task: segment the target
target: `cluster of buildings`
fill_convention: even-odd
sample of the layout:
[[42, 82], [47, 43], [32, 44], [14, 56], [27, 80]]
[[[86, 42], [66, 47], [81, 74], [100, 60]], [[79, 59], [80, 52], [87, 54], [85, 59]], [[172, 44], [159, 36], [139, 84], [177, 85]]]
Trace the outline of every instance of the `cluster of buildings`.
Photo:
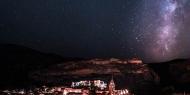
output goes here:
[[[130, 94], [128, 90], [126, 89], [116, 90], [115, 88], [115, 84], [113, 78], [112, 78], [109, 84], [107, 84], [103, 81], [100, 80], [88, 81], [72, 82], [72, 83], [71, 87], [76, 88], [83, 86], [83, 87], [87, 87], [88, 88], [89, 86], [89, 89], [85, 90], [74, 89], [70, 90], [72, 89], [66, 91], [66, 95], [76, 95], [74, 94], [69, 94], [67, 93], [71, 93], [79, 91], [78, 93], [82, 93], [78, 95], [93, 95], [94, 95], [94, 94], [91, 94], [94, 92], [95, 94], [95, 95], [133, 95], [131, 94]], [[94, 88], [96, 89], [93, 89]]]
[[103, 59], [93, 59], [88, 61], [89, 63], [98, 64], [108, 64], [113, 63], [126, 64], [142, 64], [143, 63], [142, 60], [141, 60], [137, 58], [129, 59], [130, 60], [126, 59], [119, 59], [115, 58], [111, 58], [107, 60]]
[[7, 90], [1, 91], [0, 95], [1, 94], [6, 95], [132, 95], [134, 94], [130, 94], [128, 90], [126, 89], [116, 90], [115, 88], [115, 84], [113, 79], [113, 77], [108, 85], [103, 81], [100, 80], [88, 81], [72, 82], [71, 87], [49, 87], [43, 86], [40, 88], [36, 88], [32, 90], [27, 91], [23, 89], [21, 90], [10, 90], [12, 91]]
[[107, 87], [107, 83], [103, 82], [105, 81], [98, 80], [88, 81], [90, 80], [87, 81], [86, 79], [85, 81], [73, 82], [72, 81], [71, 87], [75, 88], [86, 87], [90, 87], [94, 86], [100, 89], [101, 90], [105, 90]]

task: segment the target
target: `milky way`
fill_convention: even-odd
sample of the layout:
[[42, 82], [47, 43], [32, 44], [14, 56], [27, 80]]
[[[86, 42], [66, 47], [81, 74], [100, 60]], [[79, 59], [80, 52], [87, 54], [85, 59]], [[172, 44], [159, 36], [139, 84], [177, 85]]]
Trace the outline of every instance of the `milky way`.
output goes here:
[[[145, 21], [142, 23], [148, 25], [143, 27], [145, 27], [145, 29], [143, 31], [144, 35], [148, 36], [152, 36], [147, 38], [148, 39], [147, 43], [148, 45], [146, 53], [147, 51], [150, 57], [151, 54], [152, 59], [162, 60], [170, 58], [176, 58], [174, 57], [178, 56], [179, 50], [178, 46], [179, 44], [178, 37], [181, 31], [180, 31], [183, 26], [184, 20], [183, 22], [184, 16], [184, 11], [183, 13], [184, 4], [184, 0], [161, 0], [157, 1], [151, 0], [145, 0], [149, 2], [145, 2], [145, 6], [144, 6], [147, 12], [146, 17], [149, 17], [144, 19], [148, 20], [147, 21], [146, 23]], [[143, 15], [145, 16], [145, 14], [143, 11]]]
[[176, 11], [179, 5], [178, 5], [177, 1], [173, 0], [167, 0], [162, 2], [164, 3], [160, 7], [164, 9], [161, 9], [161, 26], [157, 28], [159, 29], [157, 30], [159, 33], [157, 39], [159, 40], [156, 42], [158, 46], [158, 50], [162, 53], [163, 56], [167, 55], [167, 53], [169, 53], [172, 48], [175, 47], [176, 37], [178, 33], [179, 32], [177, 28], [179, 27], [177, 26], [176, 25], [174, 19], [175, 19]]

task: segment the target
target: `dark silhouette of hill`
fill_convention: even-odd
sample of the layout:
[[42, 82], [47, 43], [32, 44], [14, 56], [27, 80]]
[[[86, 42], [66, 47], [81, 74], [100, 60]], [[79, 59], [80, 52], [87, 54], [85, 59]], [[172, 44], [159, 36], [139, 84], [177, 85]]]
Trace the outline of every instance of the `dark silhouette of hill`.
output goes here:
[[161, 87], [169, 87], [169, 86], [173, 88], [178, 91], [185, 91], [190, 92], [190, 63], [190, 59], [175, 59], [177, 60], [168, 61], [170, 62], [154, 63], [153, 63], [147, 65], [154, 70], [158, 75], [159, 77], [160, 75], [160, 81]]
[[45, 53], [29, 48], [20, 45], [8, 44], [1, 44], [0, 47], [0, 72], [1, 76], [0, 81], [0, 85], [1, 87], [12, 86], [22, 86], [29, 83], [30, 79], [29, 81], [28, 76], [29, 72], [40, 69], [45, 68], [49, 66], [63, 61], [64, 60], [61, 56], [53, 54]]

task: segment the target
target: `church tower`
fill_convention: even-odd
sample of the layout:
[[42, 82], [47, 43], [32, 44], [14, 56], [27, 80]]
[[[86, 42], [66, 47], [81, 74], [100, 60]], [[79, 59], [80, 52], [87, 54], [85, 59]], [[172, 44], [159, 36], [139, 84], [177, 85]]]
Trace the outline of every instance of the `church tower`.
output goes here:
[[115, 84], [113, 79], [113, 75], [112, 78], [109, 84], [109, 92], [110, 94], [108, 95], [115, 95]]

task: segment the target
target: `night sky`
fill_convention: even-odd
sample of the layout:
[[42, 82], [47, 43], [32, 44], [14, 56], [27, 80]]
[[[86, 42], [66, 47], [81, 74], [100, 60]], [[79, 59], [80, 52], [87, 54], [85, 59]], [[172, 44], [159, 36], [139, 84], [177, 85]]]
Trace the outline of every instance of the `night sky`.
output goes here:
[[54, 53], [67, 57], [88, 57], [92, 58], [97, 57], [102, 58], [108, 57], [125, 58], [138, 57], [142, 59], [146, 62], [155, 62], [166, 61], [178, 58], [190, 58], [190, 0], [0, 0], [0, 43], [6, 43], [23, 45], [32, 48], [45, 52]]

